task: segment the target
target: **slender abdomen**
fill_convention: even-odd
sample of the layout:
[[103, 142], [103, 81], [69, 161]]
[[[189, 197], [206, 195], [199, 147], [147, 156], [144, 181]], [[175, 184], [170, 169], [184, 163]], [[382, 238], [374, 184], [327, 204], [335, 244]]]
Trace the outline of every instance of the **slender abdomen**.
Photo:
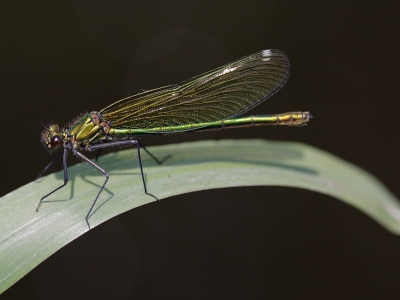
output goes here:
[[197, 131], [202, 131], [243, 127], [266, 125], [302, 126], [304, 126], [310, 119], [312, 117], [309, 112], [290, 112], [281, 114], [261, 115], [241, 117], [218, 121], [172, 126], [149, 128], [111, 128], [109, 132], [109, 136], [122, 139], [130, 137], [131, 138], [137, 138], [148, 135], [157, 135]]

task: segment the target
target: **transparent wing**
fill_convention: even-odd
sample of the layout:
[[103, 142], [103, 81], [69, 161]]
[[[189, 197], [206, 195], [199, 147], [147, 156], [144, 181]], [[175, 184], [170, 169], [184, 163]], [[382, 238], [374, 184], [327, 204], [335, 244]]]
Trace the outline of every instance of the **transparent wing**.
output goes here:
[[245, 112], [276, 93], [286, 82], [289, 76], [289, 60], [285, 53], [279, 50], [264, 50], [245, 57], [176, 85], [168, 86], [145, 92], [120, 100], [101, 110], [102, 119], [111, 122], [111, 126], [115, 128], [121, 127], [126, 128], [150, 128], [181, 125], [215, 121], [232, 118]]

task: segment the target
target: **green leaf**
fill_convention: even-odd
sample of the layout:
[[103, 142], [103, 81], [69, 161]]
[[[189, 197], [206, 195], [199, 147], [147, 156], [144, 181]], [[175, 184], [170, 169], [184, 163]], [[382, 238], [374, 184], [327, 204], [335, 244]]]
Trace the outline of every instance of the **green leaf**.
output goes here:
[[[328, 153], [300, 143], [262, 141], [264, 140], [226, 140], [222, 141], [207, 141], [170, 145], [150, 148], [153, 154], [161, 158], [169, 154], [173, 155], [160, 167], [144, 152], [142, 156], [148, 190], [160, 199], [175, 195], [201, 190], [225, 187], [265, 185], [284, 186], [303, 188], [333, 196], [363, 211], [393, 233], [400, 234], [400, 205], [396, 198], [375, 178], [361, 169]], [[0, 294], [57, 250], [88, 231], [85, 217], [104, 179], [103, 175], [90, 169], [87, 164], [80, 164], [69, 168], [70, 181], [67, 186], [53, 194], [44, 201], [39, 212], [34, 211], [40, 198], [60, 185], [63, 180], [63, 172], [55, 173], [28, 184], [0, 198]], [[130, 149], [109, 154], [100, 158], [98, 164], [110, 173], [110, 179], [97, 204], [89, 220], [92, 228], [109, 219], [126, 211], [153, 201], [152, 197], [145, 195], [134, 150]]]

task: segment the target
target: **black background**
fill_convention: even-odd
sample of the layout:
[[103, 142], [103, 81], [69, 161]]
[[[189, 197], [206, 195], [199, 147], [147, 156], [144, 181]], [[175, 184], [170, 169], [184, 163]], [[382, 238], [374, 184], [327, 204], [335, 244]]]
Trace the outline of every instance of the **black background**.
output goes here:
[[[139, 89], [150, 89], [179, 82], [248, 54], [264, 49], [276, 48], [284, 50], [291, 59], [291, 77], [285, 87], [275, 96], [252, 110], [252, 114], [274, 113], [308, 109], [315, 117], [307, 128], [263, 127], [161, 137], [142, 140], [146, 146], [206, 139], [247, 138], [300, 141], [328, 151], [363, 168], [376, 176], [396, 195], [400, 198], [399, 61], [400, 12], [397, 1], [189, 1], [0, 1], [0, 59], [1, 173], [0, 196], [31, 181], [52, 158], [42, 150], [39, 140], [42, 125], [54, 120], [64, 124], [83, 112], [100, 109], [121, 98], [137, 93]], [[3, 294], [2, 299], [175, 299], [399, 299], [400, 237], [391, 234], [361, 212], [331, 197], [299, 189], [268, 187], [249, 187], [206, 191], [177, 196], [132, 210], [97, 227], [57, 252]], [[59, 163], [52, 171], [62, 169]]]

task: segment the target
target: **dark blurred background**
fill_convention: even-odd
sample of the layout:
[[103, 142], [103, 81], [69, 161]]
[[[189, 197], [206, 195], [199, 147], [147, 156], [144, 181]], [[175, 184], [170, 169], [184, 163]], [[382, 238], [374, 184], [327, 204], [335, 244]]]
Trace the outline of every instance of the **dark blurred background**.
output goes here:
[[[179, 82], [259, 50], [274, 48], [283, 49], [291, 59], [291, 77], [285, 87], [275, 96], [252, 110], [251, 114], [276, 113], [297, 110], [310, 110], [315, 117], [307, 128], [263, 127], [161, 137], [142, 140], [146, 146], [209, 139], [255, 138], [304, 142], [328, 151], [369, 171], [384, 183], [396, 196], [400, 198], [399, 55], [400, 11], [398, 1], [279, 1], [275, 0], [219, 1], [180, 0], [167, 1], [0, 1], [0, 31], [1, 175], [0, 196], [31, 181], [52, 158], [44, 152], [39, 140], [42, 125], [54, 120], [64, 124], [83, 112], [100, 109], [119, 99], [136, 93], [141, 89], [150, 89]], [[299, 189], [271, 187], [248, 187], [205, 191], [173, 197], [132, 210], [97, 227], [57, 252], [3, 294], [3, 299], [194, 299], [399, 299], [400, 237], [390, 233], [361, 212], [331, 197]], [[62, 170], [60, 162], [51, 171]]]

